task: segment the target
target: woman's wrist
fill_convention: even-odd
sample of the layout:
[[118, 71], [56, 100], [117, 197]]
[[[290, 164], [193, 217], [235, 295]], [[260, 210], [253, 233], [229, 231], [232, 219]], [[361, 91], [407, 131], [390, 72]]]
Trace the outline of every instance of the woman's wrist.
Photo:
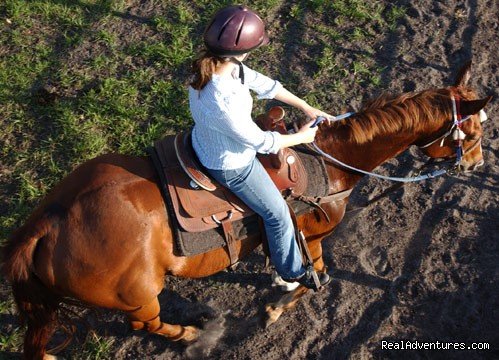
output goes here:
[[285, 148], [297, 145], [303, 143], [303, 142], [305, 138], [303, 133], [297, 132], [297, 133], [281, 135], [281, 148]]
[[305, 134], [301, 132], [298, 132], [292, 135], [295, 135], [295, 138], [296, 144], [300, 144], [303, 143], [303, 142], [305, 138]]

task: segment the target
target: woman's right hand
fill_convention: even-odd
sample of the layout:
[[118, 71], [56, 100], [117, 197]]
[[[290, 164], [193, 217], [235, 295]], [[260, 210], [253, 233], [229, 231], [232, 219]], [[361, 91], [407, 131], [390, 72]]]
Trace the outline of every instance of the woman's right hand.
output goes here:
[[300, 128], [296, 133], [290, 134], [285, 134], [281, 135], [281, 148], [285, 148], [293, 146], [304, 143], [310, 143], [314, 141], [316, 133], [318, 129], [318, 126], [310, 127], [314, 124], [315, 120], [312, 120]]
[[318, 128], [318, 126], [312, 127], [310, 127], [314, 124], [315, 120], [312, 120], [300, 128], [297, 133], [298, 134], [300, 135], [301, 143], [310, 143], [314, 141]]

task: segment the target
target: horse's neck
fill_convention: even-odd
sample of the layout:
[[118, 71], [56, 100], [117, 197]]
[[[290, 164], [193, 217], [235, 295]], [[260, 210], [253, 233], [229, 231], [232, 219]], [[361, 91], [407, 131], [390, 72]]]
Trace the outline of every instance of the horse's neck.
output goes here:
[[[419, 135], [407, 130], [394, 133], [381, 133], [376, 135], [369, 141], [358, 143], [352, 140], [349, 131], [349, 125], [332, 127], [319, 134], [317, 141], [318, 145], [327, 153], [347, 164], [366, 171], [371, 171], [386, 161], [396, 156], [407, 149], [411, 144], [415, 142]], [[329, 163], [328, 170], [333, 192], [351, 188], [362, 178], [362, 175], [342, 168], [335, 164]], [[355, 116], [357, 117], [366, 116], [362, 112]], [[357, 121], [353, 119], [350, 121]]]

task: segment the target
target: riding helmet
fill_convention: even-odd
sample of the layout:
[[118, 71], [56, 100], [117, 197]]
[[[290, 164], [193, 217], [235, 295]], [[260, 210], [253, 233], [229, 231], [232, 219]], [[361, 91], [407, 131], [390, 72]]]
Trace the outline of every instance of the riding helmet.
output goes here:
[[210, 51], [219, 56], [225, 56], [227, 57], [241, 55], [268, 43], [269, 39], [265, 31], [265, 26], [261, 18], [254, 12], [245, 6], [241, 5], [229, 6], [220, 10], [216, 13], [204, 32], [204, 42], [206, 46]]

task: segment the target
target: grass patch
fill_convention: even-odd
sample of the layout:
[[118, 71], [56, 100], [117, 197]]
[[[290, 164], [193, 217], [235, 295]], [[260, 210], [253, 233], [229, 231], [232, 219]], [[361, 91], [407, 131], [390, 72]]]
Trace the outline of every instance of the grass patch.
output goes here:
[[5, 300], [0, 301], [0, 313], [3, 314], [12, 314], [15, 306], [14, 303], [13, 299], [10, 297]]
[[80, 360], [106, 360], [112, 358], [112, 350], [114, 342], [113, 340], [108, 338], [99, 336], [95, 332], [91, 331], [88, 335], [85, 342], [82, 347], [82, 349], [78, 349], [78, 351], [74, 351], [71, 355], [71, 359]]
[[16, 352], [21, 351], [23, 343], [23, 337], [25, 329], [20, 327], [16, 327], [12, 329], [0, 332], [0, 351], [11, 352]]

